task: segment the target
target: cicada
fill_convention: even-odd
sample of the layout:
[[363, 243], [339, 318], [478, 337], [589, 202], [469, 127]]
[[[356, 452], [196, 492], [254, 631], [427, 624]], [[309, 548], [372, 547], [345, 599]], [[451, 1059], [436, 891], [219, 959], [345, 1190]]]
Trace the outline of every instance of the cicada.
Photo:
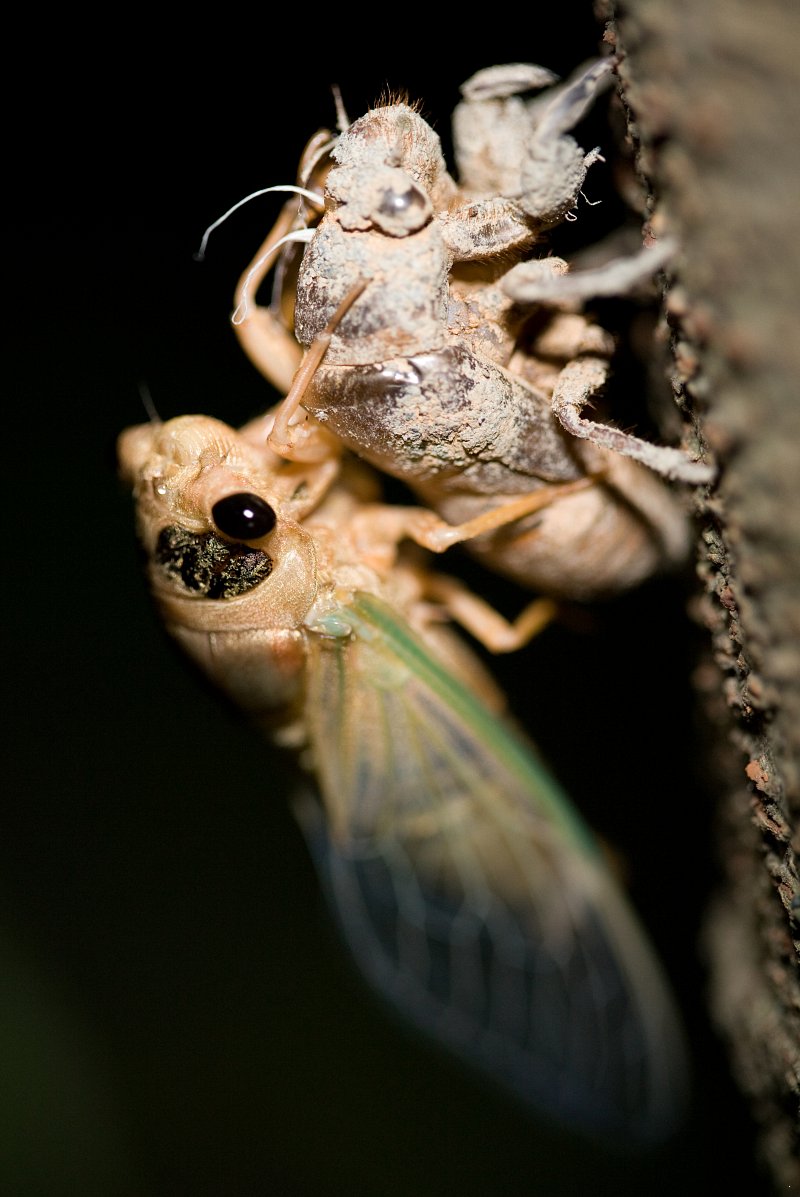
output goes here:
[[[482, 71], [466, 84], [453, 121], [459, 183], [449, 175], [436, 133], [410, 105], [399, 102], [377, 107], [346, 126], [332, 142], [315, 141], [303, 157], [299, 178], [318, 190], [304, 190], [306, 228], [298, 228], [298, 200], [290, 201], [255, 263], [241, 278], [234, 321], [243, 345], [259, 369], [283, 391], [305, 348], [304, 367], [289, 391], [272, 433], [271, 447], [290, 460], [318, 462], [346, 447], [410, 486], [422, 502], [452, 526], [425, 541], [436, 552], [454, 543], [463, 524], [467, 547], [489, 566], [546, 595], [587, 600], [621, 591], [684, 561], [690, 544], [685, 513], [659, 474], [689, 482], [709, 482], [713, 472], [675, 447], [659, 447], [582, 414], [606, 386], [614, 338], [580, 312], [581, 301], [594, 294], [625, 289], [663, 266], [671, 246], [663, 245], [601, 271], [571, 272], [541, 244], [545, 231], [568, 216], [598, 151], [584, 152], [568, 132], [610, 76], [613, 60], [595, 62], [562, 87], [529, 99], [523, 94], [555, 80], [541, 67], [517, 64]], [[275, 250], [289, 238], [307, 242], [295, 275], [281, 273], [272, 309], [255, 307], [252, 298]], [[286, 319], [287, 299], [294, 298], [294, 318]]]
[[396, 509], [380, 502], [373, 477], [283, 461], [265, 446], [269, 415], [237, 432], [215, 419], [191, 416], [129, 429], [120, 439], [121, 471], [133, 487], [150, 583], [168, 629], [195, 661], [281, 744], [293, 748], [316, 782], [319, 800], [302, 808], [301, 821], [343, 933], [364, 973], [410, 1020], [550, 1117], [613, 1139], [643, 1143], [667, 1134], [678, 1118], [686, 1076], [681, 1030], [662, 970], [597, 843], [532, 749], [507, 719], [499, 692], [473, 653], [450, 626], [437, 578], [403, 540]]

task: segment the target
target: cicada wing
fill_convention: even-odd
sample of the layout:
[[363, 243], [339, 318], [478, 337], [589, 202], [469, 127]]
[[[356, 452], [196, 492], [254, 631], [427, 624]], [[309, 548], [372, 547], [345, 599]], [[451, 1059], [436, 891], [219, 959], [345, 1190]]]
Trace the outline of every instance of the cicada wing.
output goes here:
[[595, 1132], [644, 1142], [667, 1134], [678, 1117], [684, 1082], [683, 1046], [669, 993], [645, 938], [581, 824], [551, 780], [518, 740], [440, 667], [402, 621], [371, 596], [358, 596], [344, 614], [354, 630], [350, 639], [313, 638], [309, 676], [308, 719], [327, 821], [309, 836], [340, 924], [364, 972], [412, 1020], [549, 1114]]

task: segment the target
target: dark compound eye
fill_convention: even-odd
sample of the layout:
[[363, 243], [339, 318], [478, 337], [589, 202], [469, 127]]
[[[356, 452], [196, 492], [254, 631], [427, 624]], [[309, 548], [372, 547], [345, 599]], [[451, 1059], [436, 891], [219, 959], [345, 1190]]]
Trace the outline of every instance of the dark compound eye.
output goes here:
[[251, 540], [261, 538], [274, 528], [276, 521], [275, 511], [265, 500], [254, 494], [246, 492], [238, 492], [220, 499], [212, 508], [212, 517], [216, 526], [224, 535], [237, 540]]

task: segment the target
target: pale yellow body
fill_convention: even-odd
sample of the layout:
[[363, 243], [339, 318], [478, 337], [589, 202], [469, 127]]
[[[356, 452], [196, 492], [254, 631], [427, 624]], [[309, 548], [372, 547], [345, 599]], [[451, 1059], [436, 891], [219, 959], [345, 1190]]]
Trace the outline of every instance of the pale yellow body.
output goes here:
[[431, 515], [377, 503], [374, 476], [326, 462], [313, 466], [283, 461], [265, 446], [270, 416], [237, 433], [216, 420], [193, 416], [127, 430], [118, 442], [122, 471], [133, 488], [152, 590], [170, 631], [209, 676], [282, 744], [298, 751], [319, 795], [297, 811], [344, 934], [366, 974], [408, 1017], [548, 1115], [623, 1141], [653, 1139], [668, 1133], [680, 1113], [684, 1083], [681, 1033], [660, 967], [592, 837], [529, 747], [498, 716], [503, 700], [483, 669], [444, 621], [449, 615], [506, 648], [519, 634], [455, 582], [430, 572], [401, 545], [410, 525]]

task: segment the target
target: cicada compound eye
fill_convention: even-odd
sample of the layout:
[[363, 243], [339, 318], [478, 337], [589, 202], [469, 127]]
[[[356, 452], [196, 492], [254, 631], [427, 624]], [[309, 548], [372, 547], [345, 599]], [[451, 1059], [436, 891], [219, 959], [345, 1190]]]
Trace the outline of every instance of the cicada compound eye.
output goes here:
[[276, 525], [276, 515], [274, 509], [263, 499], [257, 495], [249, 492], [236, 492], [219, 500], [213, 505], [211, 513], [215, 526], [226, 536], [234, 540], [255, 540], [267, 535]]
[[428, 223], [432, 215], [432, 206], [429, 197], [405, 172], [398, 170], [387, 170], [376, 183], [370, 216], [376, 226], [389, 235], [401, 237], [416, 232]]

